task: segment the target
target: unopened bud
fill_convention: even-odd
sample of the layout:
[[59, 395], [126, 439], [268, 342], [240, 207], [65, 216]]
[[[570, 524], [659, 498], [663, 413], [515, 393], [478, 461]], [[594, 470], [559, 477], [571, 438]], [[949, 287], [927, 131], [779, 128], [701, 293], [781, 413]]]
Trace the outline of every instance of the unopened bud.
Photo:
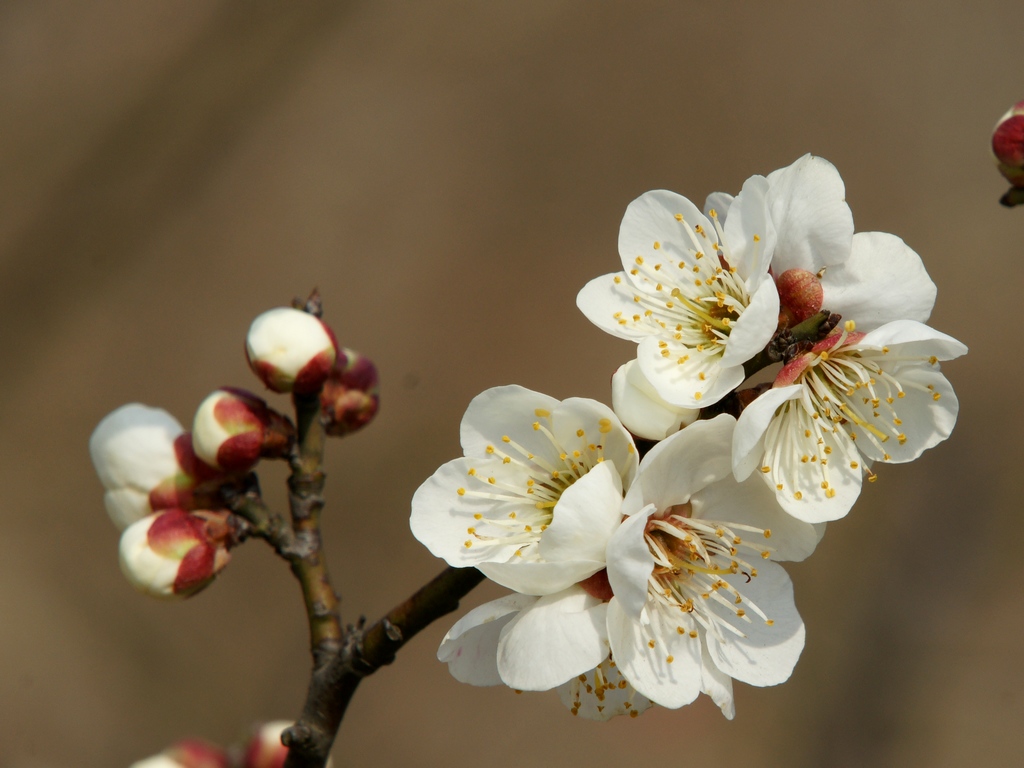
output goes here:
[[779, 296], [781, 314], [784, 321], [783, 327], [790, 328], [802, 322], [820, 311], [823, 303], [823, 288], [816, 274], [806, 270], [794, 268], [783, 272], [775, 281]]
[[263, 313], [254, 320], [247, 335], [247, 355], [250, 366], [263, 383], [273, 391], [285, 393], [310, 394], [317, 392], [326, 380], [338, 356], [333, 334], [320, 319], [309, 313], [294, 308], [276, 308]]
[[636, 436], [653, 440], [662, 440], [697, 419], [700, 410], [675, 406], [662, 399], [653, 386], [642, 373], [637, 362], [633, 360], [620, 367], [612, 377], [612, 399], [613, 409], [626, 429]]
[[356, 431], [367, 425], [375, 416], [379, 408], [379, 376], [375, 365], [370, 359], [348, 348], [342, 348], [341, 354], [321, 392], [320, 398], [326, 433], [333, 436], [343, 436]]
[[103, 419], [90, 437], [90, 453], [97, 473], [106, 490], [104, 502], [109, 515], [118, 528], [122, 529], [157, 510], [174, 506], [187, 508], [194, 504], [198, 485], [215, 481], [219, 473], [196, 458], [192, 450], [190, 438], [173, 416], [163, 410], [138, 404], [128, 404], [117, 409]]
[[992, 150], [997, 167], [1004, 177], [1015, 187], [1024, 187], [1024, 100], [1014, 105], [997, 123], [992, 136]]
[[264, 400], [244, 390], [232, 388], [221, 388], [209, 395], [198, 408], [193, 422], [192, 441], [196, 455], [205, 462], [226, 472], [246, 472], [262, 457], [277, 458], [287, 456], [294, 439], [294, 428], [285, 417], [269, 408]]
[[158, 755], [134, 763], [130, 768], [226, 768], [230, 765], [227, 753], [218, 747], [199, 740], [186, 740], [174, 745]]
[[[282, 732], [294, 724], [289, 721], [273, 721], [257, 726], [246, 748], [243, 761], [242, 768], [282, 768], [288, 756], [288, 748], [283, 745], [281, 741]], [[332, 761], [328, 760], [327, 767], [332, 766]]]
[[233, 533], [229, 513], [222, 511], [200, 511], [188, 512], [179, 508], [158, 512], [134, 523], [123, 532], [120, 543], [120, 565], [125, 576], [140, 592], [161, 598], [189, 597], [208, 585], [230, 560], [228, 548], [233, 542]]

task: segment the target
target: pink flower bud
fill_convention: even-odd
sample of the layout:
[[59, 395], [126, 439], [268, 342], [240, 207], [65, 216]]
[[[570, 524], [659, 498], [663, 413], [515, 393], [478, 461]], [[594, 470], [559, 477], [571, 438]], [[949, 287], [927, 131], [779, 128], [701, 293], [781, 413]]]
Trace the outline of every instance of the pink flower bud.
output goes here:
[[[281, 743], [281, 736], [284, 730], [294, 724], [289, 721], [273, 721], [258, 726], [248, 744], [243, 759], [242, 768], [282, 768], [288, 755], [288, 748]], [[329, 759], [327, 766], [333, 765]]]
[[193, 424], [192, 442], [196, 455], [209, 464], [227, 472], [246, 472], [262, 457], [277, 458], [286, 456], [294, 440], [294, 428], [286, 418], [269, 408], [262, 399], [244, 390], [232, 388], [221, 388], [209, 395], [198, 408]]
[[247, 335], [247, 355], [250, 366], [263, 383], [273, 391], [285, 393], [310, 394], [317, 392], [326, 380], [337, 357], [337, 349], [333, 334], [323, 322], [313, 315], [294, 308], [276, 308], [263, 313], [254, 320]]
[[379, 377], [376, 367], [371, 360], [348, 348], [342, 348], [341, 354], [321, 392], [320, 400], [327, 434], [334, 436], [342, 436], [356, 431], [367, 425], [375, 416], [379, 408]]
[[794, 268], [784, 272], [775, 280], [779, 295], [781, 314], [784, 318], [785, 327], [792, 327], [813, 316], [821, 310], [823, 301], [823, 288], [817, 276], [810, 271]]
[[167, 411], [138, 404], [128, 404], [117, 409], [102, 420], [90, 437], [90, 451], [96, 472], [105, 488], [105, 504], [109, 515], [118, 528], [122, 529], [159, 509], [174, 507], [188, 508], [194, 505], [198, 484], [214, 482], [218, 472], [198, 461], [192, 452], [191, 441], [178, 422]]
[[997, 123], [992, 136], [992, 150], [999, 172], [1015, 187], [1024, 187], [1024, 100], [1014, 105]]
[[130, 768], [227, 768], [230, 764], [227, 754], [220, 748], [199, 740], [186, 740], [172, 746], [160, 754], [135, 763]]
[[208, 585], [230, 560], [228, 548], [233, 542], [233, 532], [229, 513], [222, 511], [196, 511], [191, 513], [180, 509], [170, 509], [153, 514], [130, 525], [122, 534], [120, 545], [120, 563], [122, 571], [136, 589], [151, 596], [162, 598], [189, 597]]

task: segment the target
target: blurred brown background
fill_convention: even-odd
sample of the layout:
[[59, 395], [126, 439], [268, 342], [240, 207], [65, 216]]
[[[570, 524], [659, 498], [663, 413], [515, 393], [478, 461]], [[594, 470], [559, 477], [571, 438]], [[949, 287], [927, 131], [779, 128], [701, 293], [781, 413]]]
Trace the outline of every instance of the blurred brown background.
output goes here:
[[[384, 410], [372, 429], [330, 447], [326, 537], [347, 620], [378, 616], [441, 567], [407, 531], [410, 494], [439, 464], [458, 455], [458, 422], [469, 399], [488, 386], [516, 382], [558, 396], [609, 398], [608, 377], [633, 349], [591, 327], [573, 305], [576, 292], [589, 278], [615, 269], [617, 225], [628, 202], [645, 190], [666, 186], [698, 201], [814, 151], [842, 172], [858, 230], [894, 231], [921, 254], [940, 292], [932, 324], [969, 344], [971, 355], [944, 367], [961, 397], [961, 419], [953, 438], [910, 466], [883, 467], [849, 518], [833, 525], [814, 558], [790, 569], [808, 631], [808, 645], [790, 683], [770, 690], [737, 685], [737, 719], [727, 723], [709, 702], [602, 725], [574, 720], [554, 696], [460, 686], [433, 657], [451, 618], [437, 623], [358, 692], [335, 751], [354, 766], [505, 766], [743, 764], [751, 767], [1017, 765], [1024, 696], [1020, 404], [1021, 358], [1012, 343], [1022, 299], [1024, 212], [996, 204], [1004, 188], [986, 147], [995, 119], [1024, 94], [1019, 0], [891, 3], [506, 2], [204, 3], [36, 0], [0, 6], [0, 575], [0, 765], [18, 768], [117, 768], [190, 734], [232, 742], [255, 720], [294, 717], [304, 696], [308, 658], [298, 590], [286, 568], [258, 541], [243, 547], [216, 585], [194, 600], [165, 606], [134, 593], [117, 570], [117, 534], [107, 519], [87, 454], [87, 436], [103, 415], [127, 400], [162, 405], [187, 424], [199, 400], [221, 383], [255, 387], [240, 350], [252, 317], [318, 285], [341, 342], [373, 356], [383, 372]], [[262, 473], [269, 496], [280, 503], [280, 467]], [[499, 594], [481, 587], [468, 605]]]

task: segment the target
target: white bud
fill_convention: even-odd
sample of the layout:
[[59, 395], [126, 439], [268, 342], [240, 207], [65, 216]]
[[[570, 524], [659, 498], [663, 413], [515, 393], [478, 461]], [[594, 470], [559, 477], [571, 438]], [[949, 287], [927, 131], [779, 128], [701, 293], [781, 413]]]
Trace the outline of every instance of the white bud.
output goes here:
[[641, 371], [637, 362], [633, 360], [620, 367], [612, 377], [612, 399], [613, 409], [625, 427], [636, 436], [653, 440], [661, 440], [696, 420], [700, 410], [677, 407], [670, 404], [660, 397], [657, 392]]
[[302, 394], [311, 394], [318, 391], [329, 374], [337, 355], [333, 336], [321, 320], [311, 314], [292, 308], [276, 308], [259, 315], [253, 322], [248, 332], [246, 346], [250, 367], [267, 387], [278, 392], [296, 392]]
[[90, 451], [93, 463], [101, 482], [107, 490], [104, 501], [111, 518], [120, 530], [150, 513], [149, 494], [156, 487], [180, 471], [174, 442], [183, 431], [181, 424], [164, 410], [134, 403], [122, 406], [105, 417], [94, 430], [90, 439]]

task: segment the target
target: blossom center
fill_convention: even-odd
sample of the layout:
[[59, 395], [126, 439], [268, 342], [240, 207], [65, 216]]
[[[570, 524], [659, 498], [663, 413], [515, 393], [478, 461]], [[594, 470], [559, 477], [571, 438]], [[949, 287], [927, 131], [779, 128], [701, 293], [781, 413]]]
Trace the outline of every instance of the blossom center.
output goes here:
[[[713, 237], [699, 224], [692, 227], [679, 213], [674, 218], [678, 225], [673, 242], [653, 242], [655, 259], [637, 255], [627, 273], [612, 277], [617, 286], [625, 279], [634, 292], [635, 311], [616, 311], [613, 316], [618, 324], [634, 332], [666, 337], [690, 350], [690, 354], [675, 357], [678, 365], [699, 365], [704, 359], [722, 355], [733, 325], [751, 301], [745, 285], [730, 263], [731, 257], [717, 216], [712, 210], [711, 219], [716, 230]], [[662, 342], [662, 357], [673, 357], [668, 343]]]
[[[654, 567], [648, 583], [648, 604], [653, 603], [662, 620], [673, 622], [681, 610], [721, 642], [726, 631], [742, 636], [743, 630], [735, 624], [751, 621], [751, 612], [771, 626], [772, 622], [759, 607], [741, 594], [741, 589], [724, 577], [741, 575], [748, 583], [758, 575], [754, 561], [770, 558], [772, 551], [764, 541], [771, 537], [771, 531], [744, 524], [719, 522], [692, 518], [691, 504], [675, 506], [649, 520], [645, 530], [645, 539], [654, 560]], [[695, 628], [687, 629], [681, 622], [675, 631], [696, 638], [699, 634]]]
[[840, 461], [853, 470], [867, 475], [869, 482], [876, 477], [864, 463], [856, 442], [869, 443], [884, 462], [893, 459], [887, 449], [891, 444], [902, 446], [908, 441], [899, 403], [910, 389], [925, 392], [937, 401], [941, 396], [932, 385], [923, 385], [898, 375], [901, 365], [937, 365], [937, 359], [895, 354], [887, 347], [873, 348], [860, 345], [865, 334], [853, 332], [854, 324], [848, 321], [844, 330], [817, 343], [812, 350], [786, 366], [776, 379], [775, 386], [797, 384], [801, 386], [800, 397], [781, 404], [765, 435], [765, 461], [761, 471], [775, 480], [778, 492], [786, 490], [798, 501], [809, 491], [821, 489], [827, 498], [835, 497], [832, 462]]

